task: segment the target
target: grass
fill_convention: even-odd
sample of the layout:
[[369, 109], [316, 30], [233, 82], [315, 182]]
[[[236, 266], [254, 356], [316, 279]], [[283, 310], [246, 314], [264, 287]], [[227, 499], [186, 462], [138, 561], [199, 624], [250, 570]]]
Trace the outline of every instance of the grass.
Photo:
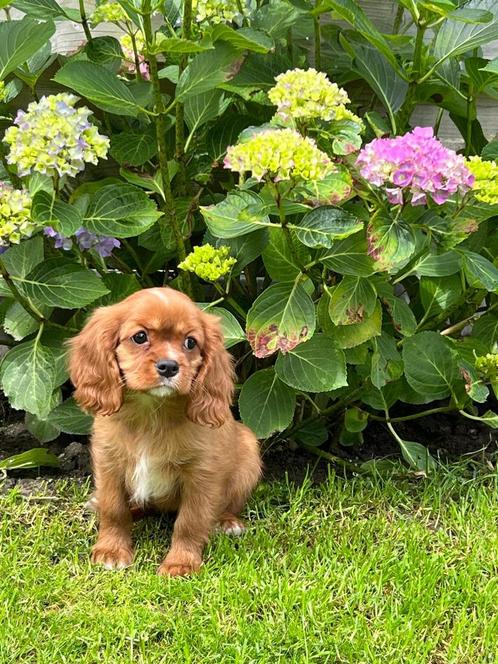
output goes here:
[[206, 553], [206, 564], [197, 578], [168, 580], [154, 575], [172, 530], [170, 520], [147, 519], [136, 525], [137, 558], [133, 567], [123, 572], [109, 572], [91, 567], [87, 557], [95, 532], [95, 520], [81, 509], [89, 488], [60, 482], [56, 500], [27, 501], [14, 491], [0, 499], [0, 663], [60, 664], [268, 663], [441, 664], [495, 664], [498, 660], [498, 474], [484, 469], [470, 480], [463, 468], [441, 470], [430, 480], [330, 477], [325, 484], [294, 486], [284, 482], [260, 485], [248, 508], [249, 532], [237, 542], [222, 534], [214, 538]]

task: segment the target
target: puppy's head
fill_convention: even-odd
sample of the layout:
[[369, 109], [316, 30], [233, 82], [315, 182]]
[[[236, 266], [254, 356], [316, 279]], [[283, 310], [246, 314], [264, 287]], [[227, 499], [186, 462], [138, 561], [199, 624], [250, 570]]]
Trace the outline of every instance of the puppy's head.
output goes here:
[[187, 397], [186, 415], [193, 421], [203, 425], [218, 427], [227, 419], [233, 394], [233, 371], [231, 357], [224, 348], [222, 332], [217, 318], [201, 311], [187, 296], [170, 288], [152, 288], [135, 293], [120, 303], [95, 310], [80, 334], [70, 341], [70, 377], [76, 389], [74, 396], [83, 408], [96, 414], [109, 415], [121, 409], [125, 389], [160, 399], [182, 394]]

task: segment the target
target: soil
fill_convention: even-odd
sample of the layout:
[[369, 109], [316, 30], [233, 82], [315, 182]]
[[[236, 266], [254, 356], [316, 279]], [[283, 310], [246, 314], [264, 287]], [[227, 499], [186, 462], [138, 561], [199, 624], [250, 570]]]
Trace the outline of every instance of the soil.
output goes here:
[[[4, 408], [4, 415], [9, 422], [0, 427], [0, 459], [38, 447], [45, 447], [59, 458], [60, 468], [9, 470], [7, 477], [0, 480], [0, 493], [17, 486], [22, 495], [34, 495], [42, 485], [44, 491], [59, 478], [71, 478], [80, 482], [86, 480], [91, 473], [88, 443], [87, 438], [64, 435], [46, 444], [40, 444], [26, 429], [18, 414]], [[428, 417], [396, 424], [396, 430], [403, 439], [417, 441], [427, 446], [436, 458], [451, 460], [465, 456], [475, 456], [484, 461], [495, 460], [498, 447], [498, 432], [479, 423], [468, 421], [456, 414], [439, 414]], [[315, 484], [325, 480], [329, 471], [329, 462], [318, 457], [314, 454], [299, 448], [292, 442], [282, 440], [273, 443], [263, 450], [263, 457], [266, 479], [273, 480], [287, 477], [290, 482], [301, 483], [307, 474]], [[330, 453], [357, 464], [376, 458], [400, 459], [399, 447], [383, 423], [372, 422], [364, 432], [364, 444], [360, 447], [345, 447], [333, 442], [327, 448]], [[402, 406], [400, 411], [393, 414], [397, 416], [408, 415], [416, 411], [415, 407]]]

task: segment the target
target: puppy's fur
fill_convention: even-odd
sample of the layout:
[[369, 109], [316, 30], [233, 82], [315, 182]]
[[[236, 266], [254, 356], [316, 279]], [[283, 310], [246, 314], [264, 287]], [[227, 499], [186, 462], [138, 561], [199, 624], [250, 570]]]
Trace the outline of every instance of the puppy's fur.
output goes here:
[[[135, 293], [120, 303], [95, 310], [80, 334], [70, 341], [70, 377], [76, 389], [75, 397], [82, 408], [96, 415], [91, 445], [96, 489], [95, 501], [100, 518], [99, 538], [93, 549], [92, 560], [109, 568], [124, 568], [133, 560], [131, 508], [146, 507], [177, 512], [170, 550], [159, 568], [159, 573], [172, 576], [188, 574], [199, 570], [203, 548], [215, 526], [236, 534], [244, 528], [238, 516], [260, 475], [261, 465], [257, 440], [248, 428], [235, 421], [230, 410], [234, 376], [231, 358], [225, 349], [218, 318], [201, 311], [186, 295], [168, 288], [152, 288]], [[176, 363], [178, 372], [171, 377], [158, 372], [163, 361]]]

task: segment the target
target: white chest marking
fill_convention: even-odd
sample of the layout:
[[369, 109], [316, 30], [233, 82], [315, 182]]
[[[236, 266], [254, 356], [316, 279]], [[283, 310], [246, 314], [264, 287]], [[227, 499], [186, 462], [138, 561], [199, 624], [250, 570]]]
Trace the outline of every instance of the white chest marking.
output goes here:
[[155, 498], [163, 497], [169, 494], [175, 488], [176, 478], [162, 468], [156, 463], [144, 452], [139, 458], [132, 476], [132, 492], [131, 501], [139, 505], [142, 505]]

